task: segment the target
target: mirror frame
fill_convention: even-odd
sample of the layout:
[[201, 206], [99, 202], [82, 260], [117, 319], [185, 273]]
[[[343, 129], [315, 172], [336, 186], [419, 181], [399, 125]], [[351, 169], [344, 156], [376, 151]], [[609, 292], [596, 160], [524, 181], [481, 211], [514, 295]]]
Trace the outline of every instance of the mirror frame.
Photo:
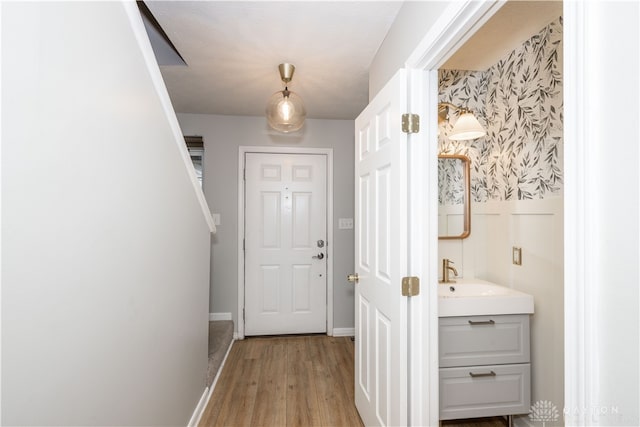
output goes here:
[[471, 227], [470, 197], [470, 160], [467, 156], [459, 154], [439, 154], [437, 159], [456, 159], [461, 160], [463, 164], [464, 181], [465, 188], [463, 200], [464, 204], [463, 213], [464, 211], [463, 227], [463, 231], [460, 235], [454, 236], [438, 236], [438, 240], [464, 239], [470, 235]]

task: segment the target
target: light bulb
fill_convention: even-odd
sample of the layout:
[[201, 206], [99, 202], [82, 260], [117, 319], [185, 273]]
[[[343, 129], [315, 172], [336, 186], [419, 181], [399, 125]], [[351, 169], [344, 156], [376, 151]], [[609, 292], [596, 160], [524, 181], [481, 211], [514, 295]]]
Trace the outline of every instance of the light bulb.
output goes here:
[[286, 133], [297, 131], [303, 126], [306, 115], [305, 109], [301, 99], [297, 94], [285, 88], [285, 90], [274, 93], [269, 99], [266, 110], [267, 119], [270, 126], [276, 130]]
[[280, 116], [284, 122], [289, 122], [292, 116], [295, 111], [295, 107], [286, 95], [278, 105], [278, 109]]

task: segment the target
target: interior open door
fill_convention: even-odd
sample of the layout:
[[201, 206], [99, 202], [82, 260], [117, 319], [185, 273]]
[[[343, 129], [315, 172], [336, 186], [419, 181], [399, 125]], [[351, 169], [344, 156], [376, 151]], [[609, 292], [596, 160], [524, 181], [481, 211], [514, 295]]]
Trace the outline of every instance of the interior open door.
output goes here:
[[355, 291], [355, 402], [360, 415], [367, 426], [407, 425], [408, 392], [407, 388], [408, 356], [407, 323], [407, 298], [401, 295], [401, 281], [407, 270], [407, 226], [408, 220], [407, 197], [407, 135], [401, 130], [401, 117], [407, 107], [407, 73], [400, 69], [355, 121], [355, 191], [356, 195], [355, 224]]

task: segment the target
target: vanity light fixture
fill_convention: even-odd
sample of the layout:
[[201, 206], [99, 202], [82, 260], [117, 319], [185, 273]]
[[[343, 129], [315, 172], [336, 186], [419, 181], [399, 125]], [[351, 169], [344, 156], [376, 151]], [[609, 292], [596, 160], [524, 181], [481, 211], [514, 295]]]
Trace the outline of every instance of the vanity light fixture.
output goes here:
[[294, 64], [284, 63], [278, 67], [281, 78], [285, 86], [284, 90], [275, 92], [269, 99], [266, 110], [267, 121], [272, 128], [278, 131], [285, 133], [293, 132], [299, 130], [303, 126], [306, 115], [306, 111], [301, 98], [295, 92], [288, 90], [288, 84], [292, 79], [295, 68]]
[[479, 138], [486, 135], [486, 131], [471, 111], [466, 108], [458, 107], [450, 103], [445, 102], [438, 104], [438, 119], [439, 123], [447, 119], [449, 115], [449, 110], [454, 110], [459, 112], [459, 116], [453, 127], [452, 132], [448, 135], [448, 139], [453, 140], [469, 140]]

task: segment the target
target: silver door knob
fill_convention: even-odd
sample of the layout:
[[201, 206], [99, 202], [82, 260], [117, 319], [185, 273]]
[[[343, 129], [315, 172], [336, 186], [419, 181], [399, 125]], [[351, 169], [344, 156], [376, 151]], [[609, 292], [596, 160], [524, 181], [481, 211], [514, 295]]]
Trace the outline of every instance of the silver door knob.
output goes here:
[[347, 275], [347, 280], [352, 283], [358, 283], [359, 279], [358, 273], [355, 273]]
[[317, 255], [311, 257], [315, 259], [320, 259], [320, 260], [324, 258], [324, 254], [322, 253], [320, 253]]

